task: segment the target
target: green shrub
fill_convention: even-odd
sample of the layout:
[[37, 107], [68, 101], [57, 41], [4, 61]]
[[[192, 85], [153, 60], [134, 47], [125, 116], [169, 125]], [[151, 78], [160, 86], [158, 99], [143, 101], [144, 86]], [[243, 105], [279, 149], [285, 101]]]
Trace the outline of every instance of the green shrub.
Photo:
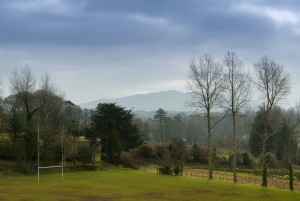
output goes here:
[[157, 162], [162, 165], [165, 166], [169, 166], [170, 164], [171, 157], [170, 154], [169, 150], [166, 144], [157, 144], [158, 145], [155, 145], [154, 149], [155, 151], [155, 155], [158, 160]]
[[242, 158], [242, 165], [246, 166], [247, 167], [251, 168], [255, 166], [255, 162], [253, 158], [250, 153], [246, 152], [245, 152], [241, 154]]
[[217, 164], [224, 165], [226, 165], [230, 163], [230, 161], [224, 156], [218, 157], [217, 155], [216, 160]]
[[171, 166], [165, 166], [161, 168], [158, 168], [158, 172], [161, 174], [165, 174], [169, 175], [172, 174], [170, 167]]
[[209, 149], [206, 147], [199, 147], [201, 156], [200, 157], [199, 162], [201, 163], [205, 163], [205, 165], [208, 161], [208, 159]]
[[14, 154], [12, 140], [7, 136], [6, 135], [2, 135], [1, 137], [0, 135], [0, 157], [1, 159], [12, 160], [13, 158], [13, 152]]
[[142, 158], [142, 159], [149, 160], [153, 158], [154, 152], [152, 147], [148, 145], [145, 144], [145, 145], [140, 146], [138, 149], [138, 156]]
[[268, 166], [275, 167], [277, 163], [277, 159], [276, 155], [270, 152], [269, 151], [266, 155], [266, 158], [265, 159]]
[[174, 173], [175, 175], [179, 175], [181, 172], [181, 171], [180, 167], [175, 167], [174, 169]]
[[201, 153], [199, 148], [198, 145], [194, 144], [192, 148], [192, 157], [194, 161], [199, 162], [200, 161]]
[[85, 164], [86, 163], [90, 163], [91, 161], [91, 156], [90, 149], [88, 145], [82, 145], [78, 147], [77, 152], [77, 157], [78, 161], [79, 161], [83, 163], [83, 167]]
[[135, 169], [138, 169], [138, 165], [137, 162], [132, 155], [133, 154], [131, 154], [127, 152], [122, 152], [120, 156], [119, 163], [121, 165], [124, 167]]

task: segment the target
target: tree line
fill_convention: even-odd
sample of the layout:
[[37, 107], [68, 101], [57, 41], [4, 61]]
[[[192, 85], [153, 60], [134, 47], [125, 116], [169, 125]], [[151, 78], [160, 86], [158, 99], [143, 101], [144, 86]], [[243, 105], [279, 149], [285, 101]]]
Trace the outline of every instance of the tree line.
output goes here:
[[[209, 170], [209, 179], [213, 178], [213, 166], [214, 150], [217, 145], [231, 148], [231, 161], [234, 183], [237, 179], [237, 148], [249, 148], [252, 154], [261, 157], [263, 170], [263, 186], [267, 185], [266, 173], [267, 169], [267, 161], [271, 153], [275, 154], [278, 159], [287, 159], [288, 164], [295, 163], [296, 158], [293, 153], [297, 153], [296, 135], [299, 121], [297, 110], [284, 111], [278, 107], [278, 103], [286, 97], [290, 90], [290, 79], [283, 66], [266, 56], [261, 57], [254, 65], [255, 77], [251, 77], [236, 53], [228, 51], [221, 62], [216, 60], [213, 56], [207, 54], [191, 60], [189, 67], [188, 87], [192, 95], [190, 106], [201, 111], [191, 115], [181, 113], [171, 116], [160, 107], [151, 118], [145, 120], [135, 116], [133, 111], [113, 103], [99, 103], [95, 109], [91, 110], [83, 109], [63, 97], [59, 90], [52, 82], [49, 74], [45, 74], [38, 82], [28, 67], [13, 71], [10, 77], [10, 85], [11, 95], [1, 99], [0, 128], [2, 133], [0, 142], [0, 157], [17, 161], [26, 173], [33, 173], [36, 166], [37, 152], [37, 143], [41, 144], [41, 157], [43, 163], [47, 164], [58, 160], [62, 148], [59, 139], [63, 133], [67, 136], [63, 150], [66, 154], [66, 160], [76, 161], [83, 150], [77, 151], [76, 142], [79, 136], [83, 136], [89, 140], [88, 154], [84, 157], [94, 164], [96, 151], [101, 145], [103, 159], [109, 162], [117, 164], [120, 160], [121, 154], [139, 146], [148, 141], [159, 143], [167, 143], [178, 140], [184, 141], [186, 145], [207, 145], [207, 158]], [[260, 92], [260, 106], [257, 112], [246, 110], [253, 90]], [[41, 141], [37, 142], [37, 127], [41, 133]], [[174, 147], [170, 145], [173, 154], [177, 151]], [[279, 117], [275, 120], [274, 116]]]
[[[234, 182], [237, 182], [236, 157], [236, 120], [238, 112], [245, 107], [250, 97], [252, 84], [260, 94], [260, 117], [262, 121], [261, 126], [261, 130], [255, 130], [255, 134], [259, 136], [259, 140], [261, 149], [262, 167], [263, 171], [262, 178], [262, 185], [267, 187], [267, 165], [266, 161], [267, 153], [267, 144], [277, 132], [277, 130], [272, 131], [269, 129], [270, 125], [271, 113], [276, 105], [287, 96], [290, 91], [290, 79], [289, 74], [284, 71], [284, 66], [276, 62], [267, 56], [262, 56], [254, 65], [255, 76], [252, 81], [248, 73], [244, 71], [243, 64], [235, 52], [227, 52], [222, 62], [216, 61], [213, 56], [205, 54], [197, 59], [192, 59], [189, 66], [189, 89], [193, 95], [192, 106], [201, 109], [207, 119], [207, 128], [208, 138], [207, 143], [209, 151], [208, 157], [209, 175], [209, 179], [213, 179], [212, 164], [212, 132], [215, 127], [223, 118], [229, 112], [232, 118], [232, 148], [233, 152], [232, 163], [232, 167]], [[211, 122], [211, 114], [212, 110], [218, 108], [226, 108], [224, 116], [215, 122]], [[290, 164], [291, 167], [291, 159]]]
[[[139, 129], [133, 121], [134, 116], [133, 112], [115, 104], [105, 103], [100, 103], [94, 110], [83, 109], [76, 105], [71, 100], [66, 100], [58, 88], [52, 81], [50, 75], [47, 73], [38, 80], [29, 67], [13, 70], [9, 79], [11, 94], [3, 99], [1, 96], [0, 109], [0, 158], [16, 162], [18, 169], [27, 174], [36, 173], [38, 152], [38, 144], [40, 148], [40, 162], [42, 166], [56, 164], [61, 162], [62, 151], [65, 157], [63, 160], [67, 162], [75, 163], [80, 160], [84, 162], [91, 162], [94, 166], [97, 151], [101, 145], [103, 159], [109, 162], [117, 164], [122, 151], [126, 151], [142, 144]], [[81, 136], [88, 140], [88, 145], [78, 147], [79, 141]], [[64, 139], [64, 145], [61, 144], [62, 135]], [[41, 139], [38, 142], [38, 133]]]

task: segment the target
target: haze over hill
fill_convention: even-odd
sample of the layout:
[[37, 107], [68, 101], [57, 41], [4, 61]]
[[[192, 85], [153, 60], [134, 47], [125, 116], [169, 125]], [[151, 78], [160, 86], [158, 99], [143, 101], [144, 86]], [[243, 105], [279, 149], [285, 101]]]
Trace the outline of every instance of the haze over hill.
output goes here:
[[80, 105], [82, 108], [93, 109], [97, 106], [98, 103], [116, 103], [127, 109], [133, 109], [135, 111], [143, 110], [141, 111], [154, 111], [159, 108], [163, 108], [164, 110], [171, 111], [188, 111], [192, 109], [187, 106], [187, 103], [190, 99], [188, 93], [181, 92], [173, 90], [168, 91], [156, 92], [144, 94], [139, 94], [126, 97], [117, 98], [113, 99], [101, 99], [81, 104]]

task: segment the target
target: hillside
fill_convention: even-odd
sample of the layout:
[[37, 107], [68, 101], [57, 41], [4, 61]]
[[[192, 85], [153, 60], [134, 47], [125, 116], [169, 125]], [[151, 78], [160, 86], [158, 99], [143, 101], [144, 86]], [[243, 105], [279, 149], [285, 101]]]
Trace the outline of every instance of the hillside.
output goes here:
[[101, 99], [81, 104], [79, 105], [83, 108], [92, 109], [96, 107], [98, 103], [116, 103], [128, 109], [132, 109], [132, 107], [134, 111], [154, 111], [159, 108], [163, 108], [164, 110], [171, 111], [188, 111], [193, 109], [187, 107], [187, 103], [190, 99], [188, 93], [179, 92], [179, 91], [170, 90], [168, 91], [156, 92], [152, 93], [132, 95], [132, 96], [118, 98], [112, 99]]

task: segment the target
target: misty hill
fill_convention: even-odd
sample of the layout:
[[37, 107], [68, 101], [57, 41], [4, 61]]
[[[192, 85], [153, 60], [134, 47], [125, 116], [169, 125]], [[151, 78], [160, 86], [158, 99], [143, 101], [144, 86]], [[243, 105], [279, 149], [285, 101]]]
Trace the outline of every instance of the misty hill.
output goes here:
[[160, 108], [162, 108], [167, 111], [186, 111], [193, 110], [185, 105], [190, 99], [189, 94], [173, 90], [158, 92], [144, 94], [139, 94], [126, 97], [111, 99], [100, 99], [95, 101], [84, 103], [79, 105], [83, 108], [94, 109], [98, 103], [116, 103], [121, 106], [127, 109], [132, 109], [132, 107], [134, 111], [155, 111]]

